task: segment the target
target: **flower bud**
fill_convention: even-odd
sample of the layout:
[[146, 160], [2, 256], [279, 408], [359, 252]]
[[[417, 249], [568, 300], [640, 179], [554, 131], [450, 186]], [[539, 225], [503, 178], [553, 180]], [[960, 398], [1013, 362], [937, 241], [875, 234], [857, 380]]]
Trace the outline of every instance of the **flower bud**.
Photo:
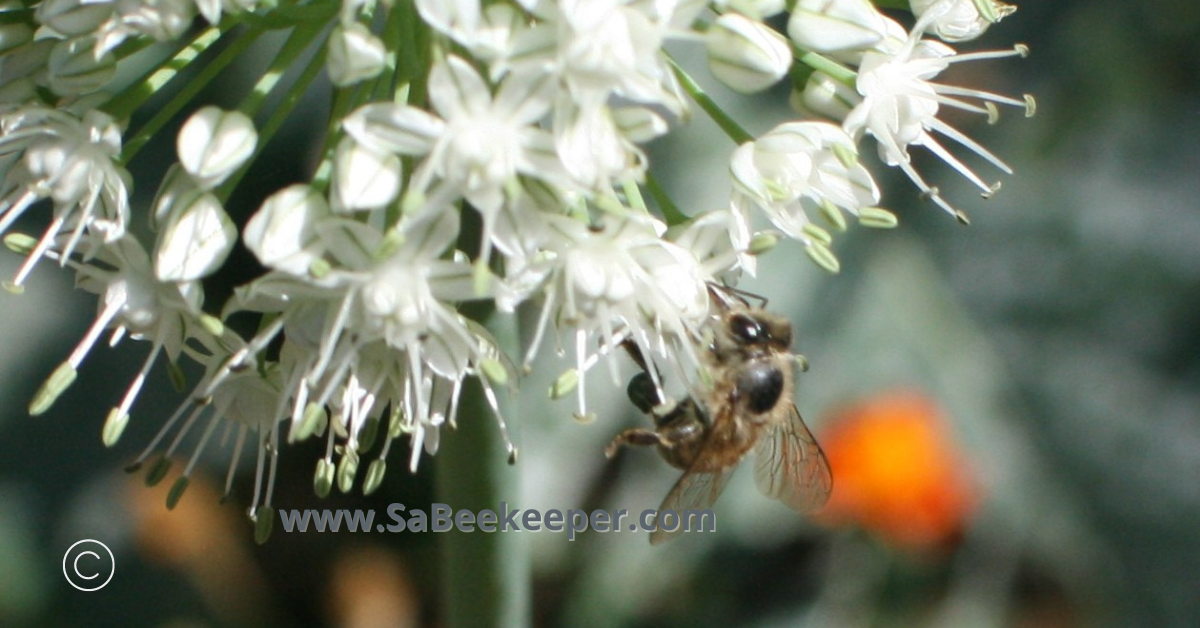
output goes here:
[[21, 23], [13, 23], [9, 24], [0, 24], [0, 54], [10, 51], [20, 46], [27, 44], [33, 40], [33, 30], [29, 25]]
[[112, 54], [106, 53], [97, 57], [95, 53], [96, 40], [92, 37], [79, 37], [58, 42], [52, 48], [47, 64], [48, 85], [55, 94], [62, 96], [80, 95], [98, 91], [112, 79], [116, 71], [116, 62]]
[[787, 41], [778, 33], [765, 24], [735, 13], [728, 13], [718, 18], [706, 33], [706, 44], [709, 68], [713, 75], [734, 90], [743, 93], [752, 93], [768, 88], [785, 76], [792, 62], [792, 55]]
[[29, 102], [37, 98], [37, 87], [33, 80], [27, 77], [20, 77], [0, 85], [0, 104], [10, 104], [17, 105]]
[[401, 187], [402, 165], [399, 156], [374, 150], [347, 136], [339, 142], [335, 156], [332, 194], [335, 210], [342, 211], [369, 210], [382, 208], [395, 200]]
[[335, 26], [330, 36], [327, 62], [326, 66], [332, 83], [337, 87], [346, 87], [379, 75], [385, 67], [386, 59], [386, 50], [383, 42], [365, 26], [356, 22]]
[[329, 209], [323, 197], [307, 185], [298, 184], [287, 187], [268, 197], [259, 210], [246, 224], [243, 235], [244, 243], [265, 266], [303, 277], [319, 257], [321, 251], [315, 229], [318, 222], [329, 214]]
[[219, 268], [232, 248], [237, 236], [236, 228], [216, 197], [209, 192], [182, 199], [172, 210], [174, 215], [160, 236], [156, 249], [154, 267], [156, 277], [161, 281], [189, 281], [199, 279]]
[[836, 121], [842, 121], [862, 99], [854, 88], [838, 81], [823, 72], [816, 71], [811, 74], [803, 90], [792, 94], [792, 107], [802, 112], [811, 112]]
[[972, 40], [982, 35], [991, 24], [1014, 12], [1017, 7], [992, 0], [909, 0], [913, 14], [919, 18], [933, 20], [928, 29], [944, 41], [952, 42]]
[[177, 138], [177, 151], [180, 162], [199, 187], [208, 191], [219, 185], [250, 158], [257, 144], [257, 134], [253, 123], [247, 115], [237, 111], [224, 111], [214, 106], [207, 106], [194, 113], [182, 127]]
[[883, 38], [887, 29], [886, 20], [868, 0], [799, 0], [788, 21], [788, 33], [792, 40], [805, 49], [823, 53], [867, 49]]
[[725, 6], [730, 10], [742, 14], [755, 19], [762, 20], [773, 16], [785, 10], [787, 3], [783, 0], [729, 0]]
[[69, 37], [79, 36], [96, 31], [113, 13], [115, 4], [110, 2], [98, 2], [86, 0], [46, 0], [38, 6], [35, 18], [39, 23]]

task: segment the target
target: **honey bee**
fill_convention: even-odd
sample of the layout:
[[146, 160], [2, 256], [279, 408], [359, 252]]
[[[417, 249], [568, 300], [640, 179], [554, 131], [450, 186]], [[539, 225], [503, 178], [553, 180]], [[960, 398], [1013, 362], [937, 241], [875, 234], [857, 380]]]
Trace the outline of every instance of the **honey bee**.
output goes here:
[[[744, 294], [713, 285], [709, 290], [716, 309], [700, 340], [712, 384], [677, 402], [666, 398], [651, 376], [648, 365], [634, 347], [629, 351], [643, 370], [631, 380], [627, 391], [633, 403], [653, 418], [655, 429], [632, 428], [622, 431], [609, 443], [605, 454], [611, 459], [622, 446], [655, 446], [668, 464], [685, 471], [659, 507], [659, 512], [708, 509], [716, 501], [741, 460], [754, 450], [756, 483], [761, 492], [802, 513], [813, 511], [827, 502], [833, 481], [825, 455], [805, 424], [793, 402], [795, 356], [791, 353], [792, 329], [788, 320], [747, 303]], [[674, 537], [685, 528], [681, 525], [668, 532], [661, 525], [651, 533], [651, 544], [659, 544]]]

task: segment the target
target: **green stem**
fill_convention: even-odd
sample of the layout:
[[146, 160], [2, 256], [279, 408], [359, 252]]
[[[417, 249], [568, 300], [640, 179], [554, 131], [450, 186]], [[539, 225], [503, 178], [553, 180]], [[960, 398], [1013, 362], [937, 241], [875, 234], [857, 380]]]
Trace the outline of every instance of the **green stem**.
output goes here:
[[[262, 75], [250, 93], [239, 106], [239, 110], [252, 118], [256, 115], [271, 92], [279, 83], [284, 75], [303, 51], [307, 50], [323, 27], [321, 24], [304, 24], [296, 27], [276, 55], [270, 66]], [[320, 50], [323, 51], [325, 47], [321, 45]]]
[[818, 53], [806, 51], [792, 43], [792, 50], [796, 60], [814, 70], [822, 72], [835, 80], [852, 88], [856, 86], [857, 73], [843, 65]]
[[[249, 166], [254, 163], [278, 130], [302, 99], [310, 85], [324, 67], [327, 46], [321, 43], [303, 71], [291, 86], [288, 92], [277, 105], [259, 131], [257, 145], [253, 156], [233, 175], [220, 188], [217, 195], [222, 201], [228, 198], [232, 191], [249, 170]], [[307, 37], [312, 37], [319, 28], [309, 32], [301, 26], [293, 34], [285, 48], [295, 40], [303, 41]], [[262, 102], [258, 102], [248, 114], [252, 116]], [[294, 54], [292, 59], [287, 60], [288, 66], [294, 58]], [[307, 46], [299, 46], [302, 51]]]
[[[455, 529], [439, 535], [442, 576], [442, 625], [446, 628], [478, 628], [526, 626], [531, 624], [531, 568], [526, 533], [509, 531], [484, 532], [478, 529], [470, 533]], [[521, 508], [519, 468], [507, 465], [508, 456], [490, 409], [477, 389], [471, 387], [474, 394], [464, 395], [457, 431], [444, 433], [436, 460], [436, 499], [456, 510], [469, 509], [477, 513], [488, 508], [503, 518], [505, 506], [510, 510]], [[515, 324], [510, 317], [492, 316], [493, 321], [504, 320], [504, 330], [491, 325], [501, 345], [516, 345]]]
[[659, 207], [664, 219], [670, 227], [687, 222], [690, 218], [679, 209], [652, 173], [646, 172], [646, 186], [648, 191]]
[[224, 71], [232, 62], [243, 54], [256, 41], [263, 31], [252, 27], [226, 48], [194, 77], [190, 78], [185, 86], [124, 144], [123, 163], [129, 163], [141, 148], [164, 126], [187, 105], [191, 104], [193, 100], [204, 88]]
[[754, 140], [753, 136], [746, 131], [714, 101], [686, 71], [681, 68], [673, 58], [667, 55], [667, 60], [670, 66], [684, 90], [689, 96], [737, 145]]
[[356, 88], [340, 88], [333, 91], [333, 103], [330, 110], [329, 123], [327, 127], [321, 149], [322, 160], [312, 179], [311, 185], [315, 189], [323, 192], [328, 190], [332, 173], [333, 156], [338, 140], [341, 136], [341, 123], [351, 109], [355, 99]]
[[116, 119], [125, 120], [132, 116], [133, 112], [192, 61], [221, 37], [222, 31], [214, 27], [199, 31], [190, 41], [183, 41], [174, 54], [166, 61], [150, 69], [147, 74], [135, 81], [121, 93], [116, 95], [103, 106], [104, 110]]

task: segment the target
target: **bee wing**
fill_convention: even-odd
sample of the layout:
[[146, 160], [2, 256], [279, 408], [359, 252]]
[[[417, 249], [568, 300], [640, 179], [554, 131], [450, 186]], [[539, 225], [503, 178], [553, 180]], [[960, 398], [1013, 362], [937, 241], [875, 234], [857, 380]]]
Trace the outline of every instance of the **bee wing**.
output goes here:
[[[681, 516], [685, 510], [702, 510], [710, 508], [720, 495], [737, 466], [732, 466], [711, 471], [702, 471], [696, 470], [702, 461], [702, 454], [688, 471], [678, 480], [659, 508], [659, 517], [663, 511], [670, 509]], [[685, 530], [682, 524], [670, 532], [658, 527], [652, 533], [650, 539], [651, 545], [656, 545], [674, 538]]]
[[808, 429], [795, 406], [789, 403], [783, 410], [788, 415], [758, 442], [755, 454], [755, 473], [757, 486], [763, 494], [780, 501], [798, 512], [810, 512], [823, 506], [829, 497], [832, 487], [832, 475], [823, 451]]

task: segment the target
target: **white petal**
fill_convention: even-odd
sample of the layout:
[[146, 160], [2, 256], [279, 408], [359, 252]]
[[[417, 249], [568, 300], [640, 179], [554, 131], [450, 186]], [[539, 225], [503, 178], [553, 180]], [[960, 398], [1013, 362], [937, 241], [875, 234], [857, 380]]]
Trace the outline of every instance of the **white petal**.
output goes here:
[[429, 98], [435, 110], [446, 120], [476, 115], [490, 107], [492, 99], [488, 85], [468, 62], [456, 56], [449, 56], [445, 62], [435, 65], [429, 75]]
[[373, 103], [361, 107], [347, 117], [343, 123], [344, 130], [360, 143], [380, 151], [409, 155], [423, 155], [429, 151], [434, 140], [442, 135], [445, 125], [440, 119], [418, 108], [388, 103]]
[[442, 33], [458, 40], [471, 39], [479, 25], [481, 15], [480, 0], [416, 0], [416, 7], [422, 19], [431, 27]]
[[557, 87], [553, 75], [547, 73], [527, 71], [509, 74], [500, 86], [494, 105], [495, 110], [506, 119], [515, 124], [527, 124], [539, 121], [549, 112], [553, 96]]
[[459, 218], [458, 213], [447, 208], [431, 210], [419, 216], [412, 217], [401, 224], [401, 229], [405, 237], [403, 253], [408, 260], [432, 260], [437, 258], [453, 243], [457, 240], [459, 233]]
[[372, 266], [375, 260], [375, 256], [380, 249], [383, 241], [383, 235], [376, 229], [366, 224], [352, 220], [340, 218], [330, 218], [317, 225], [316, 229], [325, 248], [343, 267], [353, 270], [363, 270]]

